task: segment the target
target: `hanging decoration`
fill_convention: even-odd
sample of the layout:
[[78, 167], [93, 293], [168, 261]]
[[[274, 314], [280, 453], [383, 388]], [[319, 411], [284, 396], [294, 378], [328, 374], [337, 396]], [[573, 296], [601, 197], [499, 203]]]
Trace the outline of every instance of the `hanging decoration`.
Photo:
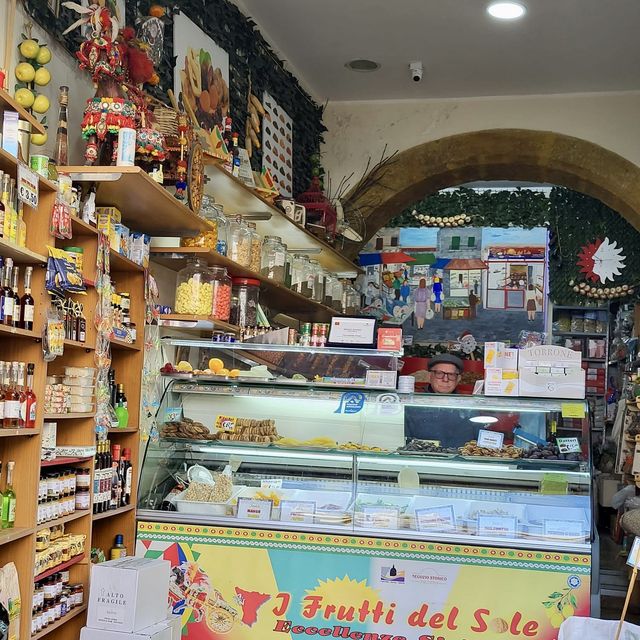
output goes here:
[[635, 295], [635, 291], [634, 287], [626, 284], [613, 287], [600, 287], [594, 286], [584, 281], [578, 282], [571, 280], [569, 284], [572, 288], [573, 292], [585, 298], [589, 298], [603, 301], [619, 299], [629, 297]]
[[438, 227], [442, 228], [449, 227], [461, 227], [470, 224], [472, 220], [471, 216], [464, 214], [460, 214], [452, 216], [440, 216], [430, 215], [423, 213], [419, 213], [415, 208], [410, 214], [419, 222], [420, 226], [431, 227]]
[[578, 266], [587, 279], [593, 282], [600, 282], [604, 284], [609, 280], [613, 282], [615, 276], [620, 276], [625, 266], [624, 260], [627, 258], [622, 254], [623, 248], [618, 248], [616, 241], [611, 242], [607, 236], [603, 240], [599, 239], [582, 247], [579, 255]]

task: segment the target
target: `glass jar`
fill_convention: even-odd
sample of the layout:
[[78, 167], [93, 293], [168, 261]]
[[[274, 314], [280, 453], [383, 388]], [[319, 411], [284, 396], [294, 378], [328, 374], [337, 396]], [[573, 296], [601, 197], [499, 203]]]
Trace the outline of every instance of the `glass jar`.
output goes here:
[[188, 261], [188, 265], [178, 272], [175, 302], [175, 312], [179, 314], [187, 314], [207, 316], [211, 314], [213, 301], [212, 288], [212, 277], [210, 269], [205, 262], [197, 258], [193, 258]]
[[232, 281], [225, 267], [211, 267], [212, 287], [212, 305], [211, 314], [216, 320], [228, 321], [230, 316]]
[[351, 281], [345, 279], [342, 300], [343, 312], [348, 315], [355, 315], [359, 313], [360, 309], [360, 295], [353, 285]]
[[232, 279], [233, 283], [231, 306], [230, 322], [235, 325], [242, 327], [257, 325], [257, 313], [259, 301], [259, 293], [260, 281], [254, 279], [235, 277]]
[[251, 235], [247, 226], [242, 217], [238, 215], [233, 218], [230, 222], [229, 229], [228, 252], [228, 257], [236, 262], [240, 265], [249, 268], [251, 260]]
[[336, 278], [333, 273], [326, 269], [323, 270], [324, 284], [324, 297], [322, 302], [326, 307], [332, 308], [333, 297], [332, 299], [334, 283]]
[[217, 208], [210, 196], [203, 195], [200, 211], [200, 215], [208, 221], [210, 228], [193, 237], [187, 237], [181, 238], [181, 246], [188, 247], [205, 247], [214, 250], [216, 249], [218, 238], [218, 222], [219, 216]]
[[336, 276], [333, 284], [332, 295], [332, 305], [333, 309], [339, 312], [343, 312], [343, 293], [344, 287], [342, 281]]
[[289, 251], [287, 245], [283, 243], [283, 245], [285, 248], [285, 276], [284, 285], [291, 290], [292, 286], [292, 273], [293, 253]]
[[309, 263], [309, 259], [304, 255], [300, 254], [294, 254], [292, 258], [292, 289], [310, 299], [312, 292], [312, 288], [309, 287], [309, 276], [311, 268]]
[[264, 239], [262, 247], [261, 264], [261, 275], [281, 284], [285, 284], [286, 266], [286, 248], [279, 236], [273, 236], [267, 235]]
[[324, 296], [324, 277], [323, 268], [317, 260], [309, 260], [310, 268], [308, 282], [311, 289], [311, 296], [314, 301], [322, 303]]
[[262, 236], [257, 231], [256, 223], [250, 222], [246, 224], [250, 233], [250, 261], [249, 268], [256, 273], [260, 273], [261, 266]]
[[216, 250], [220, 255], [227, 256], [228, 254], [229, 230], [229, 221], [223, 212], [223, 205], [218, 204], [216, 207], [217, 211], [218, 237], [216, 248]]

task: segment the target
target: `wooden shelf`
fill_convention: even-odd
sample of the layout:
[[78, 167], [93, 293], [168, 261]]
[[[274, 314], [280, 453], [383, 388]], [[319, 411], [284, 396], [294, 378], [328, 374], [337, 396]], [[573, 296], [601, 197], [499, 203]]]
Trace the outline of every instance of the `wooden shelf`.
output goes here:
[[97, 183], [96, 202], [97, 206], [115, 206], [122, 212], [122, 223], [127, 225], [132, 231], [139, 231], [157, 236], [173, 236], [194, 235], [209, 228], [209, 224], [205, 219], [194, 213], [185, 205], [152, 179], [139, 167], [68, 166], [58, 168], [59, 173], [69, 174], [74, 181]]
[[15, 264], [47, 264], [47, 257], [43, 255], [4, 240], [0, 238], [0, 255], [5, 258], [11, 258]]
[[113, 427], [108, 429], [108, 433], [113, 435], [114, 434], [118, 434], [135, 433], [139, 431], [139, 427], [129, 427], [125, 428]]
[[186, 314], [165, 314], [159, 316], [159, 320], [160, 326], [169, 327], [173, 327], [183, 329], [212, 330], [220, 330], [231, 333], [232, 332], [236, 335], [240, 333], [240, 327], [222, 321], [216, 320], [208, 316], [202, 316]]
[[45, 134], [46, 130], [42, 124], [31, 114], [18, 104], [14, 98], [6, 91], [0, 88], [0, 111], [10, 110], [18, 112], [20, 119], [25, 120], [32, 125], [32, 132], [37, 133]]
[[82, 342], [65, 339], [64, 342], [65, 347], [68, 347], [74, 349], [81, 349], [85, 350], [90, 351], [94, 350], [94, 347], [87, 343], [82, 343]]
[[54, 574], [64, 570], [82, 561], [85, 557], [85, 553], [82, 553], [75, 556], [68, 561], [60, 564], [42, 573], [37, 575], [33, 577], [34, 582], [40, 581]]
[[552, 336], [563, 337], [580, 337], [603, 338], [607, 338], [607, 333], [585, 332], [552, 332]]
[[97, 236], [98, 232], [97, 228], [85, 222], [81, 219], [74, 216], [71, 217], [72, 225], [72, 237], [75, 238], [79, 236], [83, 236], [88, 237]]
[[320, 250], [317, 255], [312, 256], [332, 272], [343, 272], [360, 273], [361, 269], [331, 246], [288, 218], [282, 210], [272, 204], [216, 163], [209, 163], [206, 168], [206, 173], [209, 180], [205, 189], [215, 195], [216, 201], [224, 205], [225, 214], [261, 214], [270, 215], [269, 220], [255, 220], [258, 232], [262, 235], [278, 235], [287, 244], [290, 251], [309, 250]]
[[30, 640], [39, 640], [51, 632], [62, 626], [70, 620], [85, 612], [87, 608], [88, 604], [84, 604], [73, 609], [63, 617], [54, 623], [49, 625], [37, 634], [30, 636]]
[[84, 462], [88, 462], [92, 460], [93, 456], [89, 457], [61, 457], [50, 460], [42, 460], [40, 464], [41, 468], [48, 467], [68, 465]]
[[67, 523], [81, 518], [91, 514], [91, 510], [77, 510], [73, 513], [53, 520], [50, 520], [37, 526], [36, 531]]
[[0, 429], [0, 438], [5, 437], [30, 436], [39, 435], [41, 432], [39, 428], [31, 428], [27, 429], [22, 427], [21, 429]]
[[41, 335], [33, 331], [11, 327], [3, 325], [0, 325], [0, 339], [4, 335], [15, 337], [23, 338], [32, 339], [39, 342], [41, 339]]
[[92, 515], [93, 522], [120, 515], [118, 514], [126, 513], [135, 509], [135, 505], [128, 505], [122, 508], [110, 510], [102, 513]]
[[193, 247], [177, 247], [173, 248], [152, 248], [150, 257], [152, 261], [170, 269], [178, 271], [184, 267], [190, 258], [197, 257], [211, 266], [224, 266], [231, 275], [256, 279], [260, 281], [262, 293], [261, 302], [272, 309], [308, 321], [324, 322], [341, 313], [327, 306], [310, 299], [276, 282], [238, 264], [234, 261], [207, 248]]
[[91, 412], [89, 413], [58, 413], [60, 414], [53, 413], [49, 413], [44, 415], [44, 419], [51, 420], [60, 420], [79, 419], [92, 418], [95, 416], [95, 412]]
[[142, 348], [139, 343], [128, 343], [122, 340], [117, 339], [115, 338], [110, 339], [111, 348], [115, 350], [138, 351]]
[[33, 528], [19, 527], [15, 527], [8, 529], [0, 530], [0, 545], [8, 544], [9, 543], [23, 538], [33, 534], [34, 530]]
[[144, 272], [144, 268], [123, 255], [111, 249], [110, 252], [110, 272]]
[[[0, 170], [7, 173], [17, 179], [17, 171], [18, 159], [6, 151], [0, 148]], [[46, 191], [53, 192], [57, 191], [57, 185], [53, 182], [43, 177], [38, 174], [39, 185], [39, 189]]]

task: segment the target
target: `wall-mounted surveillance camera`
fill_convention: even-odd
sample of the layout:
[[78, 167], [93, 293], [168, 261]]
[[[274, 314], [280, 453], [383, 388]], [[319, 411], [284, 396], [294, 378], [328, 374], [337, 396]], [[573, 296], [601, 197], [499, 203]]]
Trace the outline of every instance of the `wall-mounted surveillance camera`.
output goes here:
[[415, 82], [420, 82], [423, 77], [423, 65], [421, 61], [418, 61], [409, 63], [409, 70], [411, 79]]

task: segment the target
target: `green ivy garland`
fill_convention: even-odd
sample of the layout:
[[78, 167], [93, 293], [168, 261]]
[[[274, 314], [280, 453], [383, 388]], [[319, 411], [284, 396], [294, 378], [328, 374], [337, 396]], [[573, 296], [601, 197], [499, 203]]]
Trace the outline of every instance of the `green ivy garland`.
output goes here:
[[470, 226], [506, 227], [519, 226], [527, 228], [546, 226], [557, 236], [557, 248], [550, 259], [550, 297], [555, 304], [597, 306], [597, 302], [574, 292], [572, 282], [585, 281], [577, 265], [578, 254], [583, 246], [599, 238], [607, 237], [624, 248], [626, 266], [615, 280], [615, 286], [622, 285], [636, 286], [640, 281], [640, 234], [621, 215], [598, 200], [565, 188], [553, 187], [548, 197], [542, 192], [523, 189], [512, 191], [487, 191], [479, 192], [464, 188], [431, 195], [409, 207], [389, 222], [388, 227], [416, 227], [421, 226], [412, 214], [414, 210], [419, 213], [444, 217], [465, 214], [472, 216]]

